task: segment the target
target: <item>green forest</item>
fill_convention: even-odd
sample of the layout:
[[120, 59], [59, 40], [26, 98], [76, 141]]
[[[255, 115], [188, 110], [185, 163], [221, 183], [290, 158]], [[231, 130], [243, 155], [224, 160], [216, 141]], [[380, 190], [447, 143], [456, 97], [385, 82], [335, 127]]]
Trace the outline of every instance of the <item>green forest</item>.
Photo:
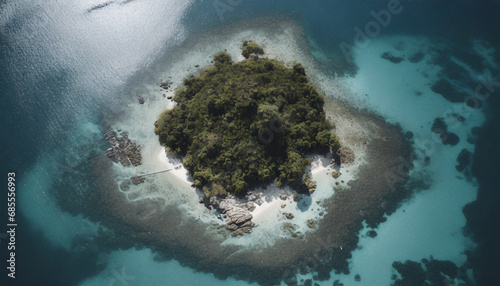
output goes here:
[[173, 109], [164, 111], [155, 123], [155, 132], [159, 137], [160, 143], [172, 153], [183, 158], [183, 163], [192, 176], [195, 186], [203, 190], [207, 196], [222, 196], [228, 193], [243, 194], [250, 188], [274, 181], [278, 186], [304, 184], [305, 167], [311, 162], [304, 157], [312, 152], [324, 153], [338, 150], [340, 144], [335, 134], [331, 132], [333, 125], [326, 120], [323, 109], [324, 99], [315, 87], [309, 83], [304, 68], [298, 62], [289, 68], [279, 61], [260, 57], [265, 51], [254, 43], [243, 40], [243, 54], [246, 59], [240, 62], [233, 62], [229, 54], [222, 52], [215, 54], [213, 58], [214, 65], [200, 71], [200, 76], [184, 79], [184, 85], [176, 90], [173, 100], [177, 103]]

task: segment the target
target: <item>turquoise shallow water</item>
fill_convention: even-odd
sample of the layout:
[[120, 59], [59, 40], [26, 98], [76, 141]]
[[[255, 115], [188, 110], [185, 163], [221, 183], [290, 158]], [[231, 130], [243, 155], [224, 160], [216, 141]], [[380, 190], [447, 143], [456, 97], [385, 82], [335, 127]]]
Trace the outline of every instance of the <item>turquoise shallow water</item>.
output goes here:
[[[2, 141], [0, 150], [2, 176], [13, 170], [18, 176], [17, 279], [7, 278], [6, 267], [2, 267], [1, 285], [248, 285], [246, 281], [238, 281], [231, 278], [221, 281], [209, 274], [198, 273], [173, 261], [165, 262], [157, 261], [150, 249], [135, 249], [132, 242], [116, 242], [109, 234], [111, 229], [99, 223], [98, 215], [89, 213], [87, 207], [71, 201], [71, 211], [59, 204], [70, 201], [72, 192], [91, 196], [93, 184], [82, 179], [89, 171], [86, 160], [104, 151], [106, 147], [102, 134], [113, 119], [134, 102], [142, 89], [130, 89], [144, 84], [156, 67], [167, 67], [169, 54], [183, 49], [184, 42], [201, 31], [234, 25], [239, 22], [265, 16], [276, 17], [285, 15], [303, 27], [314, 56], [327, 74], [333, 75], [344, 61], [340, 43], [345, 42], [351, 45], [356, 37], [356, 27], [364, 30], [374, 18], [372, 14], [387, 9], [389, 1], [286, 1], [245, 1], [138, 1], [78, 2], [46, 1], [23, 3], [3, 0], [0, 5], [1, 44], [0, 87], [1, 98], [0, 111]], [[464, 204], [478, 196], [478, 200], [466, 208], [466, 217], [456, 208], [439, 212], [439, 203], [430, 213], [464, 225], [467, 218], [467, 231], [478, 245], [475, 251], [466, 238], [460, 247], [473, 251], [470, 255], [478, 285], [498, 285], [500, 279], [492, 267], [499, 265], [498, 240], [498, 210], [494, 204], [499, 202], [498, 149], [494, 143], [498, 138], [498, 69], [469, 54], [472, 40], [480, 39], [486, 48], [493, 50], [493, 61], [498, 64], [500, 46], [496, 36], [500, 30], [498, 2], [400, 2], [401, 13], [391, 15], [391, 20], [357, 55], [359, 67], [359, 76], [376, 77], [378, 82], [362, 81], [375, 88], [363, 86], [359, 77], [350, 82], [355, 91], [368, 93], [371, 99], [353, 98], [354, 102], [362, 102], [405, 128], [418, 128], [417, 120], [397, 120], [406, 114], [390, 111], [415, 106], [424, 106], [418, 110], [407, 109], [408, 118], [425, 118], [438, 104], [450, 104], [445, 101], [428, 103], [410, 99], [397, 102], [398, 96], [383, 96], [383, 92], [401, 92], [390, 80], [405, 78], [401, 73], [408, 73], [406, 86], [430, 93], [428, 82], [418, 82], [408, 69], [373, 68], [379, 55], [366, 53], [388, 43], [391, 37], [428, 37], [438, 45], [449, 45], [440, 51], [479, 69], [478, 74], [488, 70], [492, 75], [491, 96], [483, 102], [486, 124], [474, 137], [475, 149], [472, 173], [479, 180], [472, 193], [460, 193]], [[336, 277], [348, 285], [367, 283], [362, 268], [377, 269], [370, 261], [376, 261], [375, 245], [386, 246], [382, 242], [361, 237], [361, 245], [370, 252], [354, 253], [351, 269], [362, 274], [362, 282], [354, 281], [354, 275]], [[445, 168], [451, 171], [428, 175], [443, 188], [425, 194], [432, 200], [449, 191], [455, 162], [449, 158], [429, 155], [436, 169]], [[379, 240], [385, 238], [384, 233], [398, 233], [398, 221], [419, 205], [429, 206], [423, 197], [417, 197], [414, 203], [400, 209], [393, 220], [381, 226]], [[450, 225], [438, 220], [413, 218], [417, 236]], [[422, 252], [422, 258], [402, 251], [397, 260], [420, 259], [432, 254], [441, 259], [439, 252]], [[389, 266], [380, 266], [381, 281], [388, 281], [394, 270]], [[472, 85], [457, 76], [457, 85], [474, 89], [481, 81], [473, 76]], [[428, 238], [435, 249], [447, 249], [448, 241], [431, 241], [436, 238], [429, 234]], [[465, 142], [472, 126], [465, 126], [461, 135], [461, 143]], [[2, 262], [7, 255], [5, 240], [0, 237]], [[8, 219], [2, 205], [0, 216], [3, 230]], [[456, 257], [442, 257], [463, 262], [465, 255], [457, 252]], [[408, 235], [408, 245], [418, 244], [419, 239]], [[332, 285], [336, 276], [327, 281], [316, 281], [322, 285]], [[65, 172], [74, 173], [76, 179], [64, 177]], [[388, 75], [379, 77], [374, 74], [383, 71]], [[313, 277], [305, 275], [301, 284]], [[391, 51], [397, 55], [398, 47]]]

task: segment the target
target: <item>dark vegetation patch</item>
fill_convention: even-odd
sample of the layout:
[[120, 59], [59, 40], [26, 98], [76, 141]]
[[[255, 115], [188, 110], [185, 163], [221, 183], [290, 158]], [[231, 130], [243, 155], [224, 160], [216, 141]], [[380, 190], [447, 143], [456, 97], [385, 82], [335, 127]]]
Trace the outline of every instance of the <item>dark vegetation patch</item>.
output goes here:
[[374, 230], [371, 230], [367, 231], [366, 235], [372, 238], [375, 238], [377, 236], [377, 232]]
[[475, 49], [471, 46], [466, 47], [464, 46], [460, 47], [456, 46], [453, 50], [453, 56], [473, 69], [478, 72], [483, 72], [485, 68], [485, 63], [483, 57], [475, 51]]
[[477, 139], [480, 129], [479, 127], [473, 127], [470, 129], [470, 133], [467, 136], [467, 142], [471, 144], [476, 144], [474, 143], [478, 140]]
[[463, 280], [467, 283], [470, 282], [465, 272], [465, 268], [459, 268], [451, 261], [434, 260], [431, 255], [431, 259], [422, 259], [422, 263], [408, 260], [404, 263], [396, 261], [392, 264], [394, 269], [398, 272], [401, 278], [393, 277], [395, 281], [394, 285], [399, 286], [420, 286], [424, 285], [433, 286], [444, 286], [453, 285], [456, 278]]
[[459, 143], [460, 139], [455, 133], [449, 132], [450, 133], [443, 134], [441, 135], [441, 139], [443, 144], [448, 145], [454, 146]]
[[207, 196], [219, 196], [228, 193], [243, 193], [249, 188], [275, 180], [278, 185], [288, 184], [303, 190], [303, 178], [305, 167], [311, 163], [304, 155], [314, 152], [325, 153], [329, 151], [336, 152], [340, 145], [336, 135], [331, 132], [333, 125], [326, 120], [323, 109], [324, 101], [323, 97], [314, 86], [309, 83], [303, 67], [297, 63], [289, 69], [277, 60], [258, 58], [257, 54], [263, 53], [262, 49], [254, 43], [244, 41], [243, 54], [246, 58], [253, 54], [251, 59], [235, 63], [227, 53], [223, 52], [214, 55], [214, 65], [202, 71], [200, 76], [183, 80], [185, 85], [177, 90], [173, 100], [178, 104], [171, 110], [164, 111], [155, 123], [155, 130], [161, 144], [169, 148], [170, 152], [182, 156], [184, 165], [189, 171], [193, 178], [195, 186], [203, 190]]
[[451, 45], [447, 44], [433, 49], [434, 55], [433, 59], [433, 63], [442, 67], [444, 67], [444, 73], [451, 72], [454, 71], [450, 68], [445, 67], [452, 61], [451, 59], [452, 57], [461, 62], [462, 62], [477, 72], [483, 72], [486, 66], [484, 60], [481, 55], [476, 52], [471, 43], [466, 44], [468, 45], [459, 44]]
[[446, 124], [442, 118], [436, 118], [433, 123], [431, 130], [433, 132], [440, 135], [441, 142], [446, 145], [450, 145], [452, 146], [457, 145], [460, 139], [455, 133], [449, 132], [448, 132]]
[[468, 96], [466, 93], [458, 91], [448, 80], [444, 79], [440, 79], [434, 83], [431, 88], [433, 92], [434, 92], [441, 95], [442, 96], [447, 100], [454, 103], [460, 102], [464, 102], [465, 100]]
[[388, 60], [393, 63], [399, 63], [404, 60], [404, 58], [395, 56], [393, 55], [389, 52], [384, 52], [381, 56], [381, 58]]
[[247, 59], [249, 58], [251, 54], [259, 55], [263, 55], [264, 53], [264, 51], [261, 47], [256, 44], [252, 42], [246, 41], [248, 40], [243, 40], [243, 44], [242, 55]]
[[457, 158], [458, 165], [456, 167], [457, 171], [462, 172], [463, 172], [465, 168], [469, 167], [472, 161], [472, 153], [466, 149], [462, 149]]
[[447, 125], [444, 121], [443, 118], [436, 118], [433, 123], [431, 131], [435, 133], [438, 133], [447, 132]]
[[468, 70], [451, 59], [449, 59], [440, 67], [442, 68], [441, 73], [441, 74], [445, 76], [451, 80], [458, 82], [467, 87], [468, 86], [472, 88], [475, 84], [473, 79], [470, 74]]
[[333, 286], [344, 286], [343, 282], [342, 284], [338, 279], [334, 281]]
[[418, 52], [413, 54], [408, 58], [411, 63], [417, 63], [423, 60], [423, 59], [425, 55], [423, 52]]
[[393, 262], [392, 266], [401, 275], [402, 279], [397, 279], [394, 285], [399, 286], [420, 286], [424, 285], [424, 283], [427, 277], [425, 272], [420, 263], [408, 260], [404, 263], [400, 262]]
[[432, 61], [433, 63], [441, 68], [438, 76], [452, 80], [459, 84], [465, 88], [475, 86], [476, 84], [469, 71], [461, 64], [456, 63], [460, 62], [470, 67], [468, 64], [462, 61], [453, 54], [456, 51], [449, 49], [441, 49], [438, 53], [433, 56]]
[[414, 134], [414, 133], [410, 131], [406, 131], [408, 132], [405, 132], [405, 137], [409, 140], [411, 140], [413, 138]]

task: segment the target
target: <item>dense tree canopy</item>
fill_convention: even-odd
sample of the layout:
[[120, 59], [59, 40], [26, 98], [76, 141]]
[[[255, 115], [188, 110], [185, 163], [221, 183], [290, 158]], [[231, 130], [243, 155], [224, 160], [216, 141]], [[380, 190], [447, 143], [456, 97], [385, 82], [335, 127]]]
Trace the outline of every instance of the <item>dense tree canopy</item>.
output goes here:
[[298, 63], [289, 69], [277, 60], [258, 58], [256, 54], [262, 54], [263, 50], [259, 46], [244, 41], [245, 47], [250, 47], [245, 53], [246, 60], [235, 63], [225, 51], [214, 55], [214, 65], [202, 70], [199, 77], [184, 79], [184, 86], [176, 90], [174, 100], [177, 104], [173, 109], [164, 111], [155, 123], [155, 132], [159, 137], [159, 141], [172, 152], [183, 157], [183, 163], [192, 175], [196, 187], [203, 189], [208, 196], [245, 192], [248, 188], [275, 180], [278, 185], [301, 182], [306, 167], [310, 162], [305, 159], [305, 155], [312, 152], [327, 152], [331, 149], [336, 150], [340, 145], [336, 135], [331, 132], [332, 126], [325, 118], [322, 96], [308, 81], [303, 67]]

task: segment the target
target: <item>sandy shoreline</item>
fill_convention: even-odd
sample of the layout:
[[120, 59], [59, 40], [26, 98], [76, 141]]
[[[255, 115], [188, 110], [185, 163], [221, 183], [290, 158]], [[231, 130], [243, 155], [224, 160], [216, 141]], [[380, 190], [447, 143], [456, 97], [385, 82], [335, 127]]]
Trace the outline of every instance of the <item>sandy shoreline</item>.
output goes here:
[[[316, 191], [312, 194], [307, 196], [298, 194], [293, 190], [287, 187], [281, 188], [277, 187], [272, 183], [263, 188], [249, 189], [249, 194], [257, 194], [256, 199], [236, 199], [240, 203], [254, 202], [256, 209], [250, 212], [252, 220], [257, 226], [252, 229], [253, 233], [242, 237], [227, 236], [223, 244], [232, 244], [246, 246], [265, 246], [272, 245], [277, 239], [290, 238], [290, 232], [283, 228], [284, 224], [293, 224], [294, 232], [303, 235], [316, 229], [308, 226], [307, 221], [314, 220], [316, 227], [327, 212], [322, 202], [335, 194], [335, 189], [344, 188], [350, 181], [355, 179], [360, 165], [364, 164], [362, 159], [366, 157], [364, 149], [358, 149], [355, 155], [358, 159], [351, 164], [340, 166], [332, 165], [332, 155], [323, 156], [318, 154], [307, 156], [313, 161], [305, 172], [310, 172], [317, 185]], [[192, 187], [193, 182], [187, 170], [179, 159], [167, 154], [165, 147], [157, 155], [157, 163], [162, 165], [161, 169], [168, 170], [169, 181], [175, 180], [184, 184], [197, 194], [199, 199], [203, 199], [203, 192]], [[209, 224], [218, 218], [220, 225], [224, 223], [215, 212], [212, 212], [212, 220], [206, 219]], [[339, 178], [331, 177], [332, 171], [342, 172]], [[293, 213], [294, 219], [286, 219], [285, 213]], [[198, 218], [200, 213], [190, 212], [193, 217]], [[141, 198], [148, 200], [155, 197], [147, 196]], [[132, 201], [138, 201], [137, 197]], [[167, 175], [165, 173], [157, 176]], [[298, 200], [293, 199], [298, 196]]]
[[[186, 49], [171, 66], [171, 70], [176, 70], [176, 64], [187, 60], [194, 51], [207, 57], [227, 45], [228, 52], [236, 55], [240, 49], [240, 38], [250, 38], [263, 45], [268, 58], [278, 54], [285, 63], [295, 59], [306, 67], [306, 72], [326, 95], [325, 108], [327, 118], [335, 123], [341, 143], [352, 148], [357, 159], [351, 166], [339, 168], [343, 175], [334, 181], [328, 168], [318, 161], [312, 169], [313, 177], [319, 184], [314, 194], [299, 201], [272, 199], [254, 210], [254, 219], [258, 225], [251, 234], [228, 240], [217, 233], [217, 228], [221, 223], [214, 214], [199, 203], [199, 196], [190, 185], [182, 168], [175, 171], [148, 177], [145, 184], [125, 192], [119, 190], [120, 181], [132, 175], [131, 171], [111, 166], [111, 162], [96, 157], [94, 169], [100, 185], [105, 221], [132, 240], [154, 248], [166, 257], [173, 258], [198, 270], [211, 272], [218, 277], [234, 276], [244, 279], [252, 278], [263, 284], [273, 284], [289, 277], [309, 259], [315, 259], [321, 267], [320, 273], [329, 272], [333, 268], [341, 272], [347, 269], [347, 259], [357, 243], [357, 232], [363, 227], [361, 221], [366, 220], [370, 225], [382, 221], [384, 212], [395, 207], [407, 194], [400, 186], [405, 179], [405, 174], [393, 185], [388, 186], [384, 177], [377, 173], [377, 168], [396, 173], [400, 156], [405, 157], [409, 151], [408, 145], [399, 128], [387, 123], [380, 117], [354, 109], [341, 102], [330, 99], [334, 93], [343, 91], [334, 83], [326, 85], [321, 73], [314, 63], [300, 29], [292, 22], [285, 21], [262, 28], [262, 23], [241, 23], [247, 27], [228, 38], [218, 38], [227, 33], [214, 33], [215, 46], [209, 48], [203, 42], [203, 37], [199, 38], [200, 43], [185, 43]], [[129, 117], [113, 125], [118, 129], [128, 130], [131, 139], [141, 144], [144, 163], [135, 170], [135, 174], [143, 174], [177, 166], [177, 162], [169, 161], [164, 156], [152, 129], [157, 115], [171, 104], [162, 97], [157, 87], [152, 86], [144, 105], [131, 105]], [[296, 225], [298, 238], [293, 238], [276, 223], [290, 222]], [[172, 74], [174, 82], [179, 83], [182, 77], [168, 71], [158, 77], [165, 78]], [[305, 220], [313, 218], [318, 222], [313, 231], [309, 231]], [[283, 211], [292, 212], [297, 216], [290, 221], [283, 216]], [[319, 259], [315, 253], [319, 249], [329, 254]], [[130, 200], [130, 192], [135, 194], [134, 200]], [[334, 182], [344, 180], [337, 186]], [[206, 49], [197, 49], [201, 45]], [[288, 204], [282, 209], [282, 203]]]
[[[372, 125], [385, 132], [374, 138], [387, 138], [383, 140], [373, 139], [365, 145], [369, 154], [366, 164], [360, 166], [358, 180], [353, 180], [344, 188], [323, 202], [326, 212], [315, 231], [307, 233], [303, 239], [292, 239], [278, 240], [272, 245], [266, 245], [264, 253], [253, 247], [249, 248], [226, 243], [209, 222], [200, 223], [198, 219], [185, 213], [186, 209], [181, 207], [165, 207], [164, 201], [152, 200], [142, 200], [131, 203], [117, 189], [116, 183], [109, 180], [105, 173], [99, 173], [99, 182], [103, 186], [102, 201], [111, 220], [117, 221], [118, 229], [123, 228], [120, 232], [128, 233], [133, 240], [153, 246], [168, 257], [172, 257], [197, 269], [212, 272], [219, 276], [232, 275], [244, 277], [252, 271], [259, 271], [259, 281], [264, 284], [283, 277], [276, 273], [287, 273], [298, 267], [309, 257], [314, 257], [314, 249], [318, 248], [333, 254], [329, 259], [318, 261], [341, 271], [347, 267], [346, 260], [350, 251], [356, 248], [358, 230], [362, 228], [361, 220], [365, 219], [373, 224], [381, 220], [387, 207], [391, 207], [403, 198], [399, 188], [387, 188], [387, 183], [372, 171], [376, 165], [394, 165], [398, 155], [405, 155], [402, 148], [405, 144], [399, 130], [381, 121], [373, 120], [369, 117], [364, 117], [364, 125]], [[280, 210], [281, 200], [277, 199], [255, 211], [255, 221], [275, 215], [273, 211]], [[96, 171], [112, 164], [104, 157], [102, 162], [96, 162]], [[326, 175], [325, 169], [317, 168], [315, 174]], [[382, 201], [386, 201], [386, 208], [380, 208]], [[257, 234], [260, 224], [251, 235]], [[244, 270], [237, 267], [244, 262]], [[238, 239], [243, 240], [252, 236], [245, 236]], [[296, 249], [292, 254], [288, 249]]]

